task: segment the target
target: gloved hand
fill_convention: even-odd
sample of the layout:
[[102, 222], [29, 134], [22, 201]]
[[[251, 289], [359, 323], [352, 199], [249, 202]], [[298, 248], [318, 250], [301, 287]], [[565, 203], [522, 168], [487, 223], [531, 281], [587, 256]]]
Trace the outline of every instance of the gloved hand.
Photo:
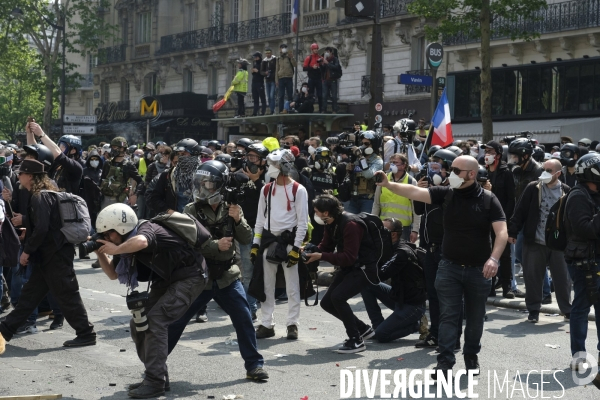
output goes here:
[[299, 261], [300, 256], [299, 252], [299, 248], [295, 245], [288, 254], [288, 262], [287, 266], [288, 268], [293, 266], [297, 264]]
[[258, 254], [258, 251], [260, 246], [257, 244], [253, 244], [251, 248], [250, 256], [252, 264], [254, 264]]

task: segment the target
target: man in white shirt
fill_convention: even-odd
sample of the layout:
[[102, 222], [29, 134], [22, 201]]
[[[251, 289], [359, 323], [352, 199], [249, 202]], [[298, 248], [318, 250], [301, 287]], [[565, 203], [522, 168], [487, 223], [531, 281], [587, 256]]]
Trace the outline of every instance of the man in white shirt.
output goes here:
[[273, 178], [274, 181], [264, 186], [259, 201], [251, 258], [256, 270], [263, 269], [264, 293], [252, 293], [261, 303], [261, 323], [256, 332], [257, 339], [275, 336], [273, 316], [275, 301], [274, 295], [277, 269], [279, 265], [283, 266], [288, 300], [287, 339], [294, 340], [298, 338], [298, 324], [300, 309], [300, 285], [298, 271], [299, 252], [308, 229], [308, 197], [306, 188], [288, 176], [293, 171], [295, 157], [289, 149], [278, 149], [267, 156], [268, 169], [266, 173], [266, 178]]

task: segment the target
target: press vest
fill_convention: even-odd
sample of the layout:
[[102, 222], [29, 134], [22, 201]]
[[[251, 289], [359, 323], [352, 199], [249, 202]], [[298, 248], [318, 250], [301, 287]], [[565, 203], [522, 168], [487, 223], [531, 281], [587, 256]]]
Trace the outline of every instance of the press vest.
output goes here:
[[[413, 212], [411, 200], [405, 197], [397, 195], [386, 188], [382, 187], [380, 198], [380, 217], [383, 219], [392, 217], [398, 219], [402, 224], [404, 228], [411, 225], [413, 221]], [[399, 182], [405, 184], [409, 183], [409, 174], [406, 172], [404, 178]], [[388, 173], [388, 179], [393, 182], [392, 173]]]

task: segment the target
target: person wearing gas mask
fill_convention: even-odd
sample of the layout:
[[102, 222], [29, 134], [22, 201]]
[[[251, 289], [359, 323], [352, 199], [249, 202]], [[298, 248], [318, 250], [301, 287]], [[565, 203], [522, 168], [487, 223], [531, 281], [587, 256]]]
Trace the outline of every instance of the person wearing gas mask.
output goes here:
[[285, 97], [287, 94], [287, 101], [291, 102], [294, 97], [293, 80], [295, 68], [297, 67], [297, 62], [292, 54], [288, 53], [288, 46], [285, 44], [280, 44], [280, 57], [276, 60], [275, 83], [276, 87], [278, 87], [279, 105], [279, 112], [281, 113], [284, 109], [284, 103]]
[[[438, 343], [440, 316], [440, 303], [435, 284], [439, 264], [442, 258], [442, 246], [444, 234], [443, 219], [443, 207], [439, 204], [429, 204], [414, 200], [415, 213], [421, 216], [421, 221], [419, 234], [420, 238], [420, 245], [426, 252], [424, 269], [427, 297], [429, 304], [430, 325], [427, 336], [421, 339], [415, 344], [415, 348], [436, 348]], [[450, 174], [452, 163], [457, 156], [449, 150], [438, 148], [431, 156], [431, 161], [428, 165], [428, 175], [420, 179], [416, 186], [424, 188], [449, 185], [448, 178]], [[460, 350], [461, 344], [463, 313], [461, 312], [458, 317], [458, 326], [455, 347], [455, 351]]]
[[[133, 317], [130, 321], [130, 330], [140, 361], [144, 362], [145, 373], [143, 382], [129, 385], [129, 396], [133, 398], [150, 398], [164, 395], [165, 391], [170, 390], [169, 377], [166, 363], [169, 351], [168, 332], [169, 326], [181, 318], [204, 289], [207, 275], [205, 260], [200, 250], [192, 247], [187, 240], [161, 224], [151, 221], [139, 220], [131, 207], [122, 203], [116, 203], [105, 208], [99, 213], [96, 223], [96, 231], [105, 237], [96, 241], [103, 245], [95, 252], [104, 273], [111, 279], [128, 286], [128, 306], [132, 312]], [[203, 243], [210, 238], [210, 234], [197, 223], [198, 241]], [[141, 300], [130, 305], [132, 295]], [[141, 282], [141, 291], [129, 292], [139, 287]], [[113, 256], [111, 261], [106, 255]]]
[[[596, 154], [588, 154], [581, 157], [575, 165], [577, 184], [571, 191], [567, 199], [564, 212], [564, 226], [566, 230], [567, 240], [564, 256], [574, 289], [574, 296], [570, 318], [570, 347], [572, 358], [570, 367], [574, 371], [589, 371], [589, 365], [583, 366], [587, 361], [586, 342], [588, 331], [588, 315], [592, 306], [596, 313], [600, 313], [600, 213], [600, 155]], [[600, 370], [591, 382], [600, 390]], [[600, 319], [596, 318], [596, 331], [600, 333]], [[600, 352], [600, 337], [596, 346]], [[590, 351], [591, 355], [596, 357], [597, 353]]]
[[[331, 151], [326, 147], [322, 146], [316, 148], [312, 156], [314, 157], [313, 164], [311, 169], [310, 178], [316, 196], [327, 193], [333, 192], [337, 189], [338, 185], [335, 169], [331, 162]], [[317, 224], [313, 224], [313, 229], [311, 237], [311, 243], [318, 245], [321, 241], [323, 237], [324, 231], [323, 225]]]
[[[375, 193], [374, 201], [371, 213], [379, 217], [383, 220], [390, 218], [394, 218], [401, 222], [403, 227], [401, 234], [402, 239], [414, 243], [417, 241], [421, 219], [420, 215], [415, 213], [413, 201], [404, 197], [397, 195], [382, 187], [377, 187]], [[391, 156], [390, 161], [390, 171], [387, 176], [389, 181], [415, 185], [418, 182], [408, 174], [408, 160], [405, 155], [398, 153]]]
[[230, 317], [236, 332], [241, 355], [244, 360], [248, 379], [257, 380], [267, 380], [269, 375], [263, 370], [264, 359], [258, 352], [255, 333], [245, 291], [240, 280], [239, 259], [234, 240], [241, 244], [252, 244], [252, 230], [247, 223], [240, 206], [223, 202], [222, 192], [231, 178], [229, 170], [223, 163], [214, 160], [203, 163], [194, 175], [193, 188], [194, 201], [185, 207], [184, 212], [194, 216], [210, 231], [212, 237], [201, 245], [200, 250], [205, 258], [209, 273], [209, 277], [203, 291], [193, 302], [190, 307], [180, 319], [169, 326], [169, 354], [175, 346], [189, 321], [213, 299]]
[[122, 137], [115, 137], [111, 142], [111, 161], [104, 163], [103, 168], [100, 187], [103, 197], [101, 205], [101, 209], [115, 203], [121, 203], [127, 200], [130, 205], [133, 206], [137, 203], [137, 195], [128, 183], [131, 178], [139, 186], [138, 189], [143, 186], [143, 182], [134, 164], [125, 158], [127, 146], [127, 141]]
[[73, 194], [79, 194], [79, 185], [82, 177], [83, 167], [79, 160], [81, 153], [81, 139], [72, 135], [65, 135], [60, 138], [58, 145], [51, 140], [36, 122], [28, 122], [26, 128], [28, 145], [34, 145], [37, 143], [36, 139], [41, 141], [52, 153], [54, 157], [54, 161], [51, 168], [47, 172], [49, 178], [56, 182], [58, 188]]
[[373, 131], [365, 131], [360, 133], [360, 138], [362, 145], [356, 149], [357, 161], [354, 163], [346, 163], [337, 167], [340, 168], [345, 167], [350, 176], [351, 192], [351, 197], [349, 201], [344, 202], [345, 211], [355, 214], [362, 212], [370, 213], [373, 208], [374, 199], [376, 187], [375, 185], [374, 174], [383, 169], [383, 161], [379, 155], [379, 150], [382, 140], [380, 136]]
[[308, 83], [304, 82], [299, 93], [295, 97], [292, 102], [285, 101], [284, 109], [281, 113], [285, 114], [288, 113], [314, 113], [314, 107], [315, 99], [312, 93], [310, 92]]
[[[442, 258], [438, 266], [435, 284], [440, 304], [440, 318], [438, 338], [439, 353], [435, 370], [439, 371], [447, 377], [455, 362], [454, 350], [456, 345], [463, 295], [466, 317], [464, 359], [467, 370], [479, 370], [478, 354], [481, 349], [480, 341], [482, 336], [487, 297], [491, 288], [491, 278], [497, 274], [500, 258], [508, 239], [505, 214], [497, 198], [478, 184], [476, 179], [479, 166], [476, 160], [470, 156], [456, 157], [452, 163], [448, 186], [434, 186], [427, 189], [407, 184], [389, 182], [385, 173], [377, 172], [381, 180], [377, 185], [386, 187], [396, 194], [421, 202], [441, 205], [444, 211], [443, 225], [444, 231], [442, 242]], [[490, 234], [493, 228], [496, 238], [492, 246]]]
[[[241, 206], [244, 213], [245, 218], [252, 230], [252, 236], [254, 236], [254, 227], [256, 224], [257, 214], [261, 193], [266, 181], [266, 161], [269, 151], [265, 146], [260, 143], [253, 143], [246, 147], [246, 153], [243, 168], [235, 173], [243, 174], [248, 177], [248, 182], [243, 187], [245, 198]], [[257, 300], [247, 292], [252, 278], [254, 267], [250, 257], [251, 247], [252, 243], [246, 244], [239, 243], [239, 247], [241, 260], [241, 276], [242, 282], [250, 308], [253, 321], [257, 319]]]
[[[495, 194], [503, 208], [505, 215], [512, 216], [515, 205], [515, 185], [513, 176], [511, 171], [502, 159], [503, 149], [501, 145], [495, 141], [489, 141], [484, 147], [485, 149], [484, 162], [488, 172], [488, 176], [491, 186], [491, 191]], [[497, 278], [502, 288], [504, 298], [513, 299], [515, 296], [512, 285], [513, 280], [511, 256], [511, 246], [506, 246], [500, 259], [499, 273]], [[495, 294], [495, 286], [493, 289]]]
[[275, 278], [279, 264], [283, 267], [288, 298], [287, 337], [291, 341], [298, 339], [298, 326], [300, 310], [300, 287], [298, 271], [299, 252], [308, 230], [308, 193], [302, 185], [290, 178], [290, 174], [294, 168], [294, 156], [289, 149], [274, 150], [267, 157], [268, 169], [265, 177], [275, 180], [264, 186], [260, 194], [251, 255], [255, 268], [249, 291], [251, 295], [261, 301], [261, 311], [260, 324], [255, 334], [258, 339], [271, 337], [275, 335], [273, 314], [275, 305]]
[[546, 221], [551, 207], [565, 194], [569, 192], [570, 188], [558, 179], [561, 172], [561, 164], [556, 160], [548, 160], [543, 165], [544, 171], [537, 182], [532, 182], [528, 185], [517, 203], [512, 217], [509, 223], [509, 242], [515, 244], [518, 233], [522, 231], [524, 239], [523, 247], [524, 281], [527, 289], [525, 299], [526, 305], [529, 312], [528, 321], [534, 323], [539, 322], [539, 313], [542, 305], [544, 280], [547, 266], [549, 266], [554, 282], [556, 298], [561, 311], [567, 320], [571, 311], [570, 297], [571, 285], [563, 252], [551, 249], [546, 246]]
[[560, 149], [560, 161], [563, 166], [563, 170], [560, 176], [560, 180], [567, 185], [572, 188], [577, 185], [577, 181], [575, 175], [576, 170], [575, 167], [577, 161], [581, 156], [580, 147], [574, 144], [570, 143], [565, 143]]
[[[383, 222], [386, 229], [390, 231], [394, 250], [392, 258], [383, 265], [379, 277], [384, 281], [391, 278], [391, 285], [381, 282], [376, 285], [364, 284], [361, 294], [364, 304], [375, 333], [374, 338], [380, 342], [389, 342], [409, 335], [419, 331], [421, 320], [425, 314], [426, 290], [424, 270], [419, 266], [416, 254], [411, 246], [401, 240], [402, 223], [394, 218], [386, 218]], [[379, 306], [377, 300], [394, 312], [385, 320]]]

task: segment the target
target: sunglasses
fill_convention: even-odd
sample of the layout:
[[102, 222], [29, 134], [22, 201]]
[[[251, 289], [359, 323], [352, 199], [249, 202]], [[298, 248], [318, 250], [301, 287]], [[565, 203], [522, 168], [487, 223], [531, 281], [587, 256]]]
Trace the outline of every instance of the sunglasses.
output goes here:
[[559, 171], [554, 172], [553, 170], [549, 169], [545, 169], [544, 171], [550, 173], [550, 174], [554, 174]]
[[451, 171], [453, 172], [457, 175], [458, 175], [463, 172], [468, 172], [473, 170], [463, 170], [456, 167], [451, 167]]

